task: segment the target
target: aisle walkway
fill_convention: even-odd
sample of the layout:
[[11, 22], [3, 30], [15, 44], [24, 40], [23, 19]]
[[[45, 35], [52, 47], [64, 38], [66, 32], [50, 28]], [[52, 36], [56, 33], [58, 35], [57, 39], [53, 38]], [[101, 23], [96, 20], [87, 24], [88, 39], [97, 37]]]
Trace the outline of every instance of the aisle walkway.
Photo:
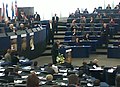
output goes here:
[[[88, 62], [94, 59], [95, 58], [97, 58], [99, 61], [98, 65], [99, 64], [101, 66], [115, 66], [120, 65], [120, 59], [116, 59], [112, 58], [111, 60], [111, 58], [107, 58], [107, 56], [105, 55], [98, 55], [94, 54], [89, 57], [91, 58], [73, 58], [72, 60], [72, 64], [77, 66], [81, 66], [84, 59], [85, 60]], [[33, 60], [34, 61], [38, 61], [38, 64], [41, 65], [48, 64], [46, 63], [52, 62], [52, 60], [51, 56], [42, 56]]]

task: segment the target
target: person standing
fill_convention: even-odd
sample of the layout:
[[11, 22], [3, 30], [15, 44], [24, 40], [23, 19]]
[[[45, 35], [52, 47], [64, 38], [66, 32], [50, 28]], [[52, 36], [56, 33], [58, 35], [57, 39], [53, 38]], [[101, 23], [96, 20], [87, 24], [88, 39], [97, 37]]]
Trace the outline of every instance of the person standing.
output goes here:
[[55, 16], [52, 17], [52, 24], [53, 34], [56, 30], [56, 34], [58, 31], [58, 24], [59, 18], [56, 13]]
[[109, 31], [109, 26], [105, 23], [104, 23], [101, 31], [103, 40], [103, 45], [104, 43], [106, 48], [108, 45], [109, 32], [110, 30]]
[[56, 64], [57, 63], [56, 58], [58, 55], [58, 50], [60, 43], [60, 41], [58, 40], [53, 44], [52, 49], [51, 51], [53, 64]]
[[36, 21], [40, 21], [40, 15], [36, 12], [34, 15], [34, 20]]

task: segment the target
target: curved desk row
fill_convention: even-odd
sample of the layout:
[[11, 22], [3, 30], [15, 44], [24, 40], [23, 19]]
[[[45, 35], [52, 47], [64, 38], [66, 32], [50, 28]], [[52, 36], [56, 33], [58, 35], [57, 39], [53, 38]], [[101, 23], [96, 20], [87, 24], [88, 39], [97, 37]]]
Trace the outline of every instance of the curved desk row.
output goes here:
[[110, 58], [120, 58], [120, 46], [112, 46], [108, 47], [107, 57]]
[[[95, 23], [100, 23], [101, 20], [103, 20], [107, 23], [109, 23], [110, 19], [111, 18], [100, 18], [102, 19], [98, 18], [95, 18], [95, 22], [94, 20]], [[114, 14], [114, 19], [116, 23], [119, 23], [120, 19], [119, 18], [119, 14], [115, 15], [118, 17], [116, 18], [115, 16]], [[72, 23], [72, 20], [75, 19], [75, 18], [68, 18], [67, 21], [67, 23]], [[76, 24], [77, 23], [80, 23], [81, 18], [80, 20], [80, 18], [76, 18]], [[89, 23], [90, 22], [90, 18], [86, 18], [86, 23]], [[87, 16], [85, 17], [87, 17], [91, 14], [87, 14]], [[96, 16], [95, 15], [95, 17], [96, 17]]]
[[66, 58], [67, 54], [67, 50], [71, 49], [71, 57], [74, 58], [89, 58], [90, 52], [90, 48], [92, 47], [88, 46], [64, 46], [66, 47], [62, 47], [59, 49], [59, 53], [63, 54]]
[[5, 50], [10, 49], [16, 51], [20, 53], [20, 55], [25, 56], [27, 58], [32, 59], [37, 57], [40, 56], [41, 53], [45, 50], [46, 46], [46, 28], [37, 27], [37, 28], [30, 29], [26, 30], [18, 31], [16, 33], [12, 32], [8, 32], [7, 35], [4, 33], [0, 33], [0, 54], [2, 55], [7, 51]]
[[79, 43], [77, 43], [70, 41], [64, 41], [65, 46], [66, 45], [73, 46], [90, 46], [91, 47], [90, 50], [92, 52], [96, 52], [96, 51], [98, 40], [80, 40]]

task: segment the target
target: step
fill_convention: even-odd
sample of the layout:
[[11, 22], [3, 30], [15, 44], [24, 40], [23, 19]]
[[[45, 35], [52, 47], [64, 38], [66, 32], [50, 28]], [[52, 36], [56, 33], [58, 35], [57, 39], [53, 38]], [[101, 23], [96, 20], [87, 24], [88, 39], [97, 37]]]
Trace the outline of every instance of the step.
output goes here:
[[96, 52], [96, 54], [107, 55], [107, 49], [97, 49]]
[[53, 38], [59, 40], [64, 39], [64, 37], [55, 37]]
[[66, 26], [67, 23], [65, 22], [67, 21], [61, 22], [59, 20], [58, 25], [65, 26]]
[[55, 35], [65, 35], [65, 32], [67, 31], [58, 31], [58, 33], [53, 34]]

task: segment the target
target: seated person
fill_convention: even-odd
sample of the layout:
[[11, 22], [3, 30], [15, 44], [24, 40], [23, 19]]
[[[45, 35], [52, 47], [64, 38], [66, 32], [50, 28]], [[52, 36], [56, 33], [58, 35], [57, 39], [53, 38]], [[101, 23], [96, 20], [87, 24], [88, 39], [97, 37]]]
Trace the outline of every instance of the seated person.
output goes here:
[[39, 69], [38, 64], [37, 60], [36, 62], [35, 60], [33, 63], [32, 69], [37, 70]]
[[61, 64], [61, 66], [65, 66], [64, 67], [73, 69], [73, 66], [70, 62], [72, 61], [68, 59], [70, 58], [66, 58], [64, 63]]
[[[80, 85], [79, 79], [77, 75], [73, 74], [70, 74], [68, 77], [68, 87], [71, 87], [74, 86], [72, 87], [76, 86], [74, 87], [79, 87]], [[71, 86], [71, 85], [72, 85], [72, 86]]]
[[20, 30], [25, 30], [26, 29], [24, 24], [22, 23], [21, 22], [19, 29]]
[[19, 71], [19, 67], [17, 66], [13, 68], [13, 72], [12, 72], [9, 74], [15, 77], [13, 78], [17, 77], [15, 78], [21, 78], [21, 75], [17, 72]]
[[120, 87], [120, 77], [119, 73], [116, 77], [115, 82], [115, 87]]
[[94, 19], [91, 15], [90, 19], [90, 23], [94, 23]]
[[74, 33], [72, 35], [74, 36], [78, 35], [77, 34], [75, 27], [72, 32]]
[[56, 73], [55, 72], [53, 68], [52, 67], [53, 64], [51, 63], [49, 63], [48, 66], [45, 67], [44, 71], [47, 71], [47, 73], [52, 74], [52, 75]]
[[13, 24], [9, 24], [9, 28], [8, 32], [16, 32], [16, 30]]
[[120, 65], [117, 65], [117, 67], [114, 71], [115, 74], [120, 74]]
[[84, 31], [86, 21], [86, 17], [84, 16], [83, 15], [80, 19], [80, 24], [81, 22], [80, 27], [80, 31]]
[[99, 12], [96, 16], [96, 18], [101, 19], [102, 17], [102, 16]]
[[13, 70], [8, 67], [8, 68], [5, 69], [4, 73], [5, 75], [4, 76], [0, 76], [0, 79], [5, 79], [3, 80], [7, 81], [7, 83], [14, 82], [14, 76], [11, 76], [10, 74]]
[[11, 62], [11, 51], [12, 50], [8, 49], [6, 54], [4, 55], [5, 61], [6, 62]]
[[76, 25], [76, 21], [75, 18], [72, 22], [70, 28], [72, 32], [73, 30], [78, 28], [77, 23]]
[[96, 60], [95, 58], [92, 62], [92, 65], [98, 67], [99, 67], [98, 62], [97, 58]]
[[77, 46], [80, 46], [80, 42], [78, 36], [75, 40], [75, 44], [73, 45]]
[[49, 85], [55, 85], [54, 81], [53, 83], [52, 81], [53, 79], [53, 75], [49, 74], [47, 75], [46, 76], [46, 83], [44, 84]]
[[87, 74], [88, 76], [89, 72], [89, 67], [86, 61], [83, 61], [82, 65], [83, 64], [80, 68], [80, 70], [82, 70], [84, 74]]
[[94, 87], [100, 87], [100, 81], [101, 80], [97, 79], [93, 82]]
[[76, 29], [73, 29], [72, 41], [74, 42], [76, 38], [77, 34]]
[[39, 81], [40, 83], [39, 79], [35, 73], [36, 72], [32, 72], [29, 76], [28, 74], [27, 81], [27, 86], [25, 87], [39, 87]]
[[109, 22], [109, 23], [112, 27], [115, 23], [114, 19], [112, 17]]
[[18, 53], [14, 52], [16, 53], [13, 53], [12, 57], [11, 62], [13, 65], [17, 65], [19, 62], [19, 57]]
[[104, 12], [102, 18], [108, 18], [108, 15], [105, 13]]
[[89, 33], [87, 33], [83, 36], [83, 40], [89, 40]]

